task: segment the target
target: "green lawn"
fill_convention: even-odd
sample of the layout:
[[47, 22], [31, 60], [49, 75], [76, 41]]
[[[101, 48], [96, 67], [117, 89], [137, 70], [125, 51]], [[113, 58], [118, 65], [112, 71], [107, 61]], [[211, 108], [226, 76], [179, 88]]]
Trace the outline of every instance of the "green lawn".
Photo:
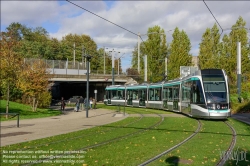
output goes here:
[[[62, 113], [58, 110], [46, 109], [40, 109], [38, 108], [36, 112], [33, 112], [30, 105], [26, 105], [17, 103], [15, 102], [10, 102], [9, 105], [9, 113], [19, 113], [20, 115], [20, 119], [26, 119], [39, 118], [53, 116], [59, 115]], [[4, 100], [0, 100], [0, 112], [2, 113], [6, 113], [6, 101]], [[1, 115], [0, 118], [1, 121], [12, 120], [16, 119], [16, 117], [12, 119], [10, 115], [8, 119], [5, 118], [5, 115]]]

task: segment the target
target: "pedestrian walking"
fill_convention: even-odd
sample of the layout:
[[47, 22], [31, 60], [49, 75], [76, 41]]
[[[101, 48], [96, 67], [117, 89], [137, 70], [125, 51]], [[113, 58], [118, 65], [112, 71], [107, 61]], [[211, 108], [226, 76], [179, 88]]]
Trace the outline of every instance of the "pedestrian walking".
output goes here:
[[62, 96], [61, 101], [61, 111], [64, 111], [65, 110], [65, 106], [66, 104], [64, 98]]
[[85, 98], [84, 101], [84, 110], [87, 110], [87, 105], [88, 107], [87, 102], [87, 98]]
[[77, 98], [76, 105], [75, 104], [76, 108], [76, 112], [79, 112], [80, 102], [80, 98]]
[[84, 99], [81, 95], [80, 100], [80, 110], [82, 110], [83, 112], [84, 108], [83, 110], [84, 104]]
[[91, 109], [92, 109], [93, 101], [92, 97], [91, 96], [89, 100], [90, 108]]
[[97, 99], [93, 98], [93, 109], [96, 109], [96, 100]]

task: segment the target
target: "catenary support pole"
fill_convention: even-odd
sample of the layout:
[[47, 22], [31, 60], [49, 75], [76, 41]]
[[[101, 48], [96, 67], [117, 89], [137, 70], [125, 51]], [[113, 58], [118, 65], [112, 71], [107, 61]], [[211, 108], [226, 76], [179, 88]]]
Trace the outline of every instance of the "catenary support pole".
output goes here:
[[112, 56], [112, 85], [114, 85], [114, 52], [113, 54], [114, 50], [113, 49]]
[[87, 60], [87, 83], [86, 92], [87, 90], [86, 95], [86, 99], [87, 97], [86, 103], [87, 101], [86, 106], [86, 118], [88, 118], [89, 103], [89, 65], [90, 57], [88, 54], [86, 58]]
[[144, 71], [145, 69], [144, 74], [144, 82], [147, 82], [147, 55], [145, 55], [144, 58]]
[[138, 33], [138, 73], [140, 73], [140, 33]]
[[237, 42], [237, 90], [239, 102], [241, 102], [241, 97], [240, 99], [241, 91], [241, 42]]

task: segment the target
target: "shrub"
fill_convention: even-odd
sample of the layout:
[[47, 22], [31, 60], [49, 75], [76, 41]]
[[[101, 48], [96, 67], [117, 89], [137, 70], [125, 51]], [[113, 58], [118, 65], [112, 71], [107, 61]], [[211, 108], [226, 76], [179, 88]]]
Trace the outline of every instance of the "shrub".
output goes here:
[[52, 97], [50, 92], [43, 92], [40, 96], [38, 106], [40, 108], [44, 108], [49, 107], [51, 103]]

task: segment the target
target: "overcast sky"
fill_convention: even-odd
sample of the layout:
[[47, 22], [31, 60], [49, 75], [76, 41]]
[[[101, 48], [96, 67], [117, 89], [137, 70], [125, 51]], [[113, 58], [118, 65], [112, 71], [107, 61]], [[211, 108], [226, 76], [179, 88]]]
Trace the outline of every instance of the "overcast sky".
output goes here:
[[[191, 54], [197, 56], [202, 35], [207, 28], [211, 28], [216, 22], [214, 18], [202, 0], [195, 1], [71, 1], [72, 3], [65, 1], [1, 1], [1, 31], [4, 31], [7, 26], [13, 22], [18, 22], [29, 27], [35, 27], [42, 26], [48, 31], [51, 37], [55, 37], [60, 40], [64, 36], [70, 33], [83, 34], [89, 35], [97, 44], [99, 48], [105, 46], [107, 51], [112, 49], [121, 52], [120, 56], [123, 55], [122, 60], [122, 65], [123, 71], [131, 66], [131, 58], [132, 52], [137, 43], [138, 39], [135, 34], [145, 34], [149, 28], [158, 25], [165, 30], [167, 37], [167, 42], [170, 43], [172, 39], [172, 32], [166, 32], [177, 27], [187, 33], [191, 41], [192, 47]], [[247, 28], [250, 28], [250, 1], [205, 1], [207, 5], [223, 29], [231, 28], [232, 25], [235, 24], [240, 15], [247, 23]], [[84, 10], [72, 4], [74, 3], [112, 22], [128, 30], [127, 31]], [[144, 41], [147, 39], [146, 36], [142, 36]], [[224, 31], [224, 34], [231, 31]]]

